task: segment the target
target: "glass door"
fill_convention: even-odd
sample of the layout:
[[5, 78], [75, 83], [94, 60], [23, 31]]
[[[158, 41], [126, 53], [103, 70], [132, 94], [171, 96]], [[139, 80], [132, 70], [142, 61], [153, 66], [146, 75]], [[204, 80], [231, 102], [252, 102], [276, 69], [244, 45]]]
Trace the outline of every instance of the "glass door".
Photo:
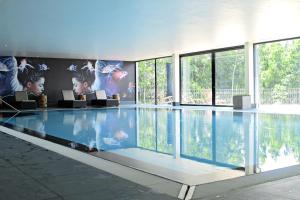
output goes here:
[[181, 104], [209, 105], [212, 105], [212, 59], [211, 52], [207, 54], [202, 54], [198, 55], [186, 56], [181, 58]]
[[173, 77], [172, 57], [165, 57], [167, 58], [162, 58], [156, 59], [156, 94], [157, 104], [165, 104], [172, 103], [173, 101], [173, 80], [172, 75]]
[[245, 56], [244, 49], [238, 49], [234, 50], [229, 50], [215, 53], [215, 105], [227, 105], [232, 106], [233, 104], [232, 100], [234, 95], [244, 95], [248, 93], [246, 86], [247, 74], [245, 71]]
[[256, 68], [258, 72], [258, 95], [257, 100], [260, 106], [265, 108], [272, 109], [289, 109], [291, 110], [300, 109], [300, 39], [293, 39], [289, 40], [286, 40], [271, 42], [256, 44], [255, 49]]
[[145, 104], [155, 104], [155, 61], [154, 59], [152, 60], [148, 60], [137, 62], [138, 74], [138, 103]]

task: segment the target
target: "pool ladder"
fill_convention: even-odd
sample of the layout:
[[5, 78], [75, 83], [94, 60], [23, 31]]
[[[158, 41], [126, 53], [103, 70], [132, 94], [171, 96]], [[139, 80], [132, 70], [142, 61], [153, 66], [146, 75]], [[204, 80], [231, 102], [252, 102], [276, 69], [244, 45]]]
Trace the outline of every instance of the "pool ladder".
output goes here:
[[0, 96], [0, 102], [3, 103], [8, 106], [14, 110], [19, 113], [20, 112], [22, 112], [10, 104], [8, 102], [4, 101], [2, 96]]

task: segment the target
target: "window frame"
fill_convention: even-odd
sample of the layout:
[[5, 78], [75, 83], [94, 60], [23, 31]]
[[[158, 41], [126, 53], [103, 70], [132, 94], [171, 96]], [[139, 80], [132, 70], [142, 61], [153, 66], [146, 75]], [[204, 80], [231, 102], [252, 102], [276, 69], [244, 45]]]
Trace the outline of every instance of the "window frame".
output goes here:
[[[243, 45], [237, 45], [239, 46], [234, 46], [230, 47], [207, 50], [189, 53], [179, 55], [179, 89], [180, 105], [187, 106], [207, 106], [226, 107], [233, 107], [233, 105], [220, 105], [216, 104], [216, 65], [215, 54], [221, 52], [233, 50], [237, 50], [244, 49], [245, 51], [245, 46]], [[212, 83], [211, 82], [212, 90], [212, 100], [211, 104], [190, 104], [182, 103], [182, 67], [183, 69], [182, 62], [182, 58], [186, 57], [199, 55], [203, 55], [204, 54], [210, 54], [212, 59], [211, 61]]]
[[[155, 101], [154, 105], [158, 105], [157, 92], [157, 60], [160, 59], [168, 58], [172, 58], [172, 55], [168, 56], [158, 57], [147, 59], [139, 60], [135, 61], [136, 68], [136, 72], [138, 71], [138, 67], [137, 67], [139, 62], [154, 60], [154, 80], [155, 84], [154, 82], [155, 92], [154, 90], [155, 97]], [[138, 91], [139, 93], [138, 88], [136, 90], [136, 103], [140, 103], [139, 99], [138, 98], [138, 94], [139, 96]], [[135, 73], [137, 74], [136, 79], [136, 85], [138, 86], [139, 84], [139, 80], [138, 82], [139, 78], [139, 73]]]

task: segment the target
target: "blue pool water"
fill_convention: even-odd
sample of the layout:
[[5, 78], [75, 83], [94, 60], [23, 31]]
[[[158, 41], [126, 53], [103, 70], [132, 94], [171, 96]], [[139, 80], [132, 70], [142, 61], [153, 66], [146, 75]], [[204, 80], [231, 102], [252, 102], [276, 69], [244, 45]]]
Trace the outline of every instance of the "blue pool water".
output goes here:
[[[3, 127], [8, 126], [20, 131], [30, 133], [36, 136], [57, 141], [62, 140], [64, 145], [74, 148], [80, 147], [87, 152], [109, 152], [133, 159], [140, 160], [145, 163], [149, 155], [149, 160], [153, 159], [180, 158], [219, 167], [224, 167], [230, 169], [236, 169], [250, 173], [255, 173], [299, 164], [300, 156], [300, 115], [269, 114], [244, 112], [221, 111], [186, 109], [146, 108], [132, 107], [130, 108], [118, 108], [75, 110], [45, 111], [39, 111], [27, 113], [22, 113], [12, 118], [9, 114], [0, 114]], [[155, 157], [156, 153], [163, 157]]]

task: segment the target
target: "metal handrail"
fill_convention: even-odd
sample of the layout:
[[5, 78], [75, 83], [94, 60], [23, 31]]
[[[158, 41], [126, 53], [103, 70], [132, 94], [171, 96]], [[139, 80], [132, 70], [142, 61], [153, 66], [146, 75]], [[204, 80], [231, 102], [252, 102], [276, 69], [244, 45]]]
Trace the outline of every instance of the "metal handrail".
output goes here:
[[[1, 102], [5, 104], [11, 108], [19, 113], [20, 112], [22, 112], [10, 104], [8, 102], [4, 101], [2, 96], [0, 96], [0, 102]], [[4, 95], [4, 97], [5, 97], [5, 96]]]

